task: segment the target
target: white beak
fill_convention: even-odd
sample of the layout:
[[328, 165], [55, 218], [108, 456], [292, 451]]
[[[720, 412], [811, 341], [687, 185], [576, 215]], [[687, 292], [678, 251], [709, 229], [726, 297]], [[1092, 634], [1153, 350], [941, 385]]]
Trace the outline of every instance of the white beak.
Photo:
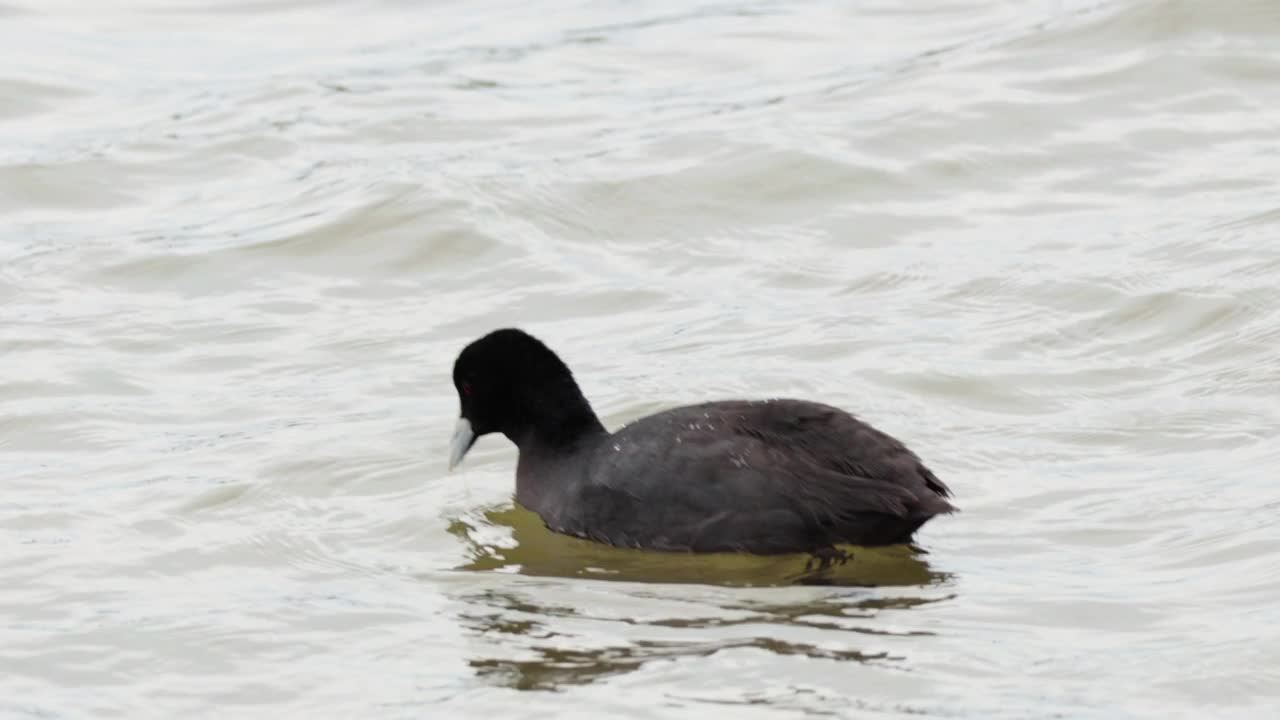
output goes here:
[[475, 434], [469, 421], [465, 418], [458, 418], [451, 441], [448, 467], [450, 471], [462, 460], [476, 440]]

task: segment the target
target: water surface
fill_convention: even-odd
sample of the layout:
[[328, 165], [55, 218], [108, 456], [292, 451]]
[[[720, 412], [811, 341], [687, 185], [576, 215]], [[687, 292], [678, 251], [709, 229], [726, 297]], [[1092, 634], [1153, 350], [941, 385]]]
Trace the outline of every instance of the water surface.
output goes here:
[[[678, 717], [1267, 718], [1280, 700], [1280, 485], [1280, 361], [1280, 6], [1272, 0], [801, 2], [546, 2], [6, 0], [0, 10], [0, 717]], [[498, 438], [483, 440], [454, 475], [443, 472], [456, 408], [448, 370], [462, 344], [501, 325], [523, 325], [562, 352], [609, 426], [679, 403], [738, 396], [800, 395], [845, 406], [910, 443], [955, 490], [962, 513], [926, 525], [918, 555], [901, 548], [858, 552], [830, 586], [794, 584], [804, 558], [683, 558], [601, 548], [550, 534], [512, 501], [514, 450]]]

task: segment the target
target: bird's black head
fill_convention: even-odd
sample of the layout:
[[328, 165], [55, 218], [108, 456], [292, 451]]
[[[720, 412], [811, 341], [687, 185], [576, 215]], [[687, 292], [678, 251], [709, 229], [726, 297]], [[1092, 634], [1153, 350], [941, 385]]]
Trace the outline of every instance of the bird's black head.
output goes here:
[[570, 443], [584, 434], [603, 429], [564, 362], [541, 341], [518, 329], [499, 329], [475, 340], [462, 350], [454, 364], [453, 381], [460, 401], [460, 416], [451, 447], [450, 469], [458, 463], [478, 437], [493, 432], [501, 432], [522, 448], [530, 442], [552, 447]]

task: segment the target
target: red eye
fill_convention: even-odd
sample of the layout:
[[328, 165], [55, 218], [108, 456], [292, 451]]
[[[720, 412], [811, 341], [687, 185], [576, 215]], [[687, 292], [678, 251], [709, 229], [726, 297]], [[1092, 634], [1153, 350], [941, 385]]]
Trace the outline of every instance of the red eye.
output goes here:
[[472, 393], [472, 388], [470, 382], [463, 382], [461, 388], [463, 396], [470, 396]]

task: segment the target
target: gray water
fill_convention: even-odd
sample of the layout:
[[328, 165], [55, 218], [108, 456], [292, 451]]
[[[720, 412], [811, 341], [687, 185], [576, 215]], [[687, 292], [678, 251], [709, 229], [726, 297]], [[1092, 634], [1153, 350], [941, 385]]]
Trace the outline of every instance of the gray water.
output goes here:
[[[1280, 416], [1280, 4], [1272, 0], [802, 2], [449, 2], [282, 0], [5, 0], [0, 3], [0, 715], [6, 718], [627, 717], [1272, 718], [1280, 699], [1280, 529]], [[483, 439], [458, 472], [443, 471], [457, 405], [448, 370], [464, 343], [502, 325], [522, 325], [561, 352], [610, 427], [659, 409], [710, 398], [800, 396], [842, 405], [907, 442], [955, 489], [961, 514], [932, 521], [918, 537], [926, 553], [860, 549], [827, 587], [794, 584], [805, 558], [681, 557], [608, 549], [553, 535], [512, 502], [514, 451], [502, 438]]]

